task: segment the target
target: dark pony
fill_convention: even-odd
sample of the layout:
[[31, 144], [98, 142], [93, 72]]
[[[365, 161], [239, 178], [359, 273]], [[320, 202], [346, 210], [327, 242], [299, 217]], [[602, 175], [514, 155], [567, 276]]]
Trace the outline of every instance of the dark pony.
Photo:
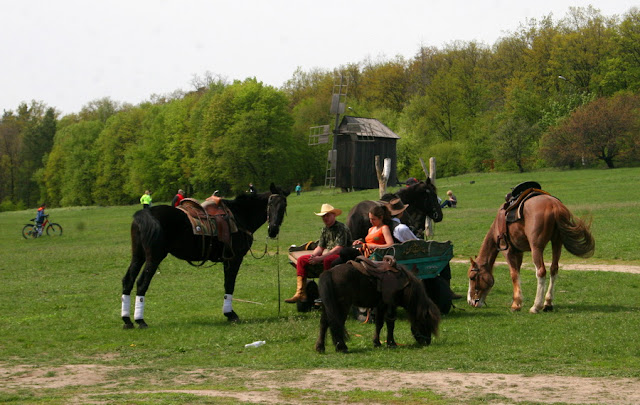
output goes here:
[[375, 332], [373, 342], [375, 347], [381, 346], [380, 332], [385, 322], [387, 327], [387, 346], [392, 347], [396, 346], [393, 333], [398, 305], [406, 309], [409, 318], [412, 333], [418, 344], [427, 345], [431, 343], [432, 335], [437, 335], [440, 313], [436, 305], [428, 298], [422, 282], [414, 275], [400, 266], [399, 272], [393, 282], [385, 284], [398, 286], [386, 293], [381, 292], [378, 284], [380, 280], [365, 274], [348, 262], [334, 267], [322, 273], [319, 279], [319, 288], [323, 306], [318, 339], [315, 346], [316, 351], [321, 353], [325, 351], [325, 340], [327, 329], [329, 329], [337, 352], [347, 352], [345, 323], [352, 305], [377, 309], [377, 314], [385, 314], [376, 317]]
[[[233, 215], [239, 231], [231, 234], [231, 250], [218, 240], [193, 234], [192, 226], [186, 214], [182, 210], [166, 205], [159, 205], [136, 212], [131, 226], [132, 260], [129, 267], [122, 280], [122, 315], [125, 330], [134, 327], [130, 317], [130, 294], [143, 264], [144, 269], [137, 280], [134, 320], [142, 328], [147, 327], [144, 317], [145, 294], [160, 263], [169, 253], [180, 259], [192, 262], [206, 261], [223, 262], [224, 268], [224, 285], [225, 295], [223, 313], [229, 321], [237, 321], [240, 317], [232, 310], [232, 297], [238, 272], [244, 257], [253, 244], [253, 233], [268, 221], [268, 237], [275, 238], [278, 234], [286, 211], [287, 203], [286, 197], [289, 193], [277, 187], [272, 183], [269, 192], [261, 194], [243, 194], [232, 200], [222, 200]], [[203, 246], [209, 246], [209, 257], [203, 257]]]
[[[402, 223], [407, 224], [418, 238], [422, 238], [424, 234], [426, 216], [430, 217], [435, 222], [440, 222], [443, 217], [441, 208], [438, 200], [436, 188], [428, 178], [425, 183], [422, 181], [411, 186], [401, 188], [395, 193], [401, 200], [408, 207], [401, 219]], [[370, 209], [378, 203], [374, 201], [367, 200], [359, 203], [351, 209], [348, 215], [346, 223], [351, 232], [353, 239], [359, 239], [365, 237], [370, 226], [368, 215]]]
[[[595, 248], [595, 242], [588, 223], [578, 218], [574, 218], [568, 208], [557, 199], [549, 195], [537, 195], [524, 202], [522, 219], [508, 224], [508, 239], [506, 249], [500, 223], [504, 223], [504, 211], [500, 210], [484, 239], [483, 243], [475, 260], [471, 258], [471, 265], [468, 271], [469, 287], [467, 300], [471, 306], [480, 307], [484, 305], [487, 296], [494, 284], [493, 269], [498, 252], [502, 251], [509, 267], [513, 286], [513, 300], [511, 308], [515, 312], [521, 309], [523, 300], [520, 284], [520, 269], [522, 264], [524, 251], [532, 251], [532, 259], [536, 269], [537, 283], [536, 299], [529, 311], [535, 313], [553, 310], [554, 289], [559, 267], [559, 261], [563, 245], [572, 254], [581, 257], [591, 257]], [[550, 281], [545, 297], [546, 270], [543, 253], [550, 240], [552, 248], [552, 260], [550, 268]]]

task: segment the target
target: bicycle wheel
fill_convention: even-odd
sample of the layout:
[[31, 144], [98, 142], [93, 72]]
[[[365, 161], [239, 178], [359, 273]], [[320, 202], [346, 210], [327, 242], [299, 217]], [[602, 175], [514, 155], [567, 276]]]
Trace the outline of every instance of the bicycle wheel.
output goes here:
[[37, 238], [38, 236], [37, 230], [33, 224], [28, 224], [23, 227], [22, 232], [22, 236], [27, 239], [33, 238]]
[[46, 227], [46, 232], [48, 236], [61, 236], [63, 231], [62, 228], [59, 224], [55, 223], [51, 223]]

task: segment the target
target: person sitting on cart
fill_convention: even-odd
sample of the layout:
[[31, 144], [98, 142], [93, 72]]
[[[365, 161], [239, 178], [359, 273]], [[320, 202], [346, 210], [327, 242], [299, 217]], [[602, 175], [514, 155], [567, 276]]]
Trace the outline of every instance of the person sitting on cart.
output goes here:
[[42, 236], [42, 225], [44, 221], [47, 216], [45, 213], [46, 205], [44, 202], [38, 209], [37, 212], [36, 219], [35, 217], [36, 228], [40, 236], [41, 234]]
[[332, 263], [332, 267], [355, 259], [361, 255], [366, 257], [370, 256], [374, 249], [390, 247], [396, 242], [393, 237], [391, 229], [394, 225], [392, 221], [390, 212], [387, 204], [373, 206], [369, 212], [369, 219], [372, 226], [369, 229], [364, 241], [360, 239], [353, 242], [352, 246], [341, 249], [338, 258]]
[[294, 303], [306, 301], [306, 294], [305, 290], [308, 266], [322, 263], [324, 271], [329, 269], [333, 261], [339, 258], [339, 253], [343, 247], [351, 245], [351, 233], [346, 225], [336, 220], [336, 217], [342, 213], [342, 210], [335, 208], [331, 205], [326, 203], [321, 206], [320, 212], [314, 214], [321, 217], [325, 226], [323, 229], [317, 246], [310, 255], [304, 255], [298, 258], [296, 266], [297, 274], [297, 284], [296, 293], [290, 298], [285, 300], [286, 303]]
[[400, 198], [396, 198], [389, 201], [388, 206], [391, 216], [393, 230], [392, 234], [394, 239], [395, 240], [400, 243], [404, 242], [408, 240], [415, 240], [419, 239], [416, 236], [407, 225], [402, 223], [401, 219], [405, 211], [410, 205], [404, 205]]

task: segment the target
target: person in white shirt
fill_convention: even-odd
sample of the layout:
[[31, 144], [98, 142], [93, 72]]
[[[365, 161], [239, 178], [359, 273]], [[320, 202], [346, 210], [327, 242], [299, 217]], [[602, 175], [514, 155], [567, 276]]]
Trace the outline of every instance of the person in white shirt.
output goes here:
[[401, 219], [405, 211], [409, 205], [404, 205], [400, 198], [392, 199], [388, 204], [388, 208], [390, 212], [394, 223], [393, 232], [393, 236], [399, 243], [404, 242], [408, 240], [416, 240], [418, 239], [415, 235], [406, 224], [401, 223]]

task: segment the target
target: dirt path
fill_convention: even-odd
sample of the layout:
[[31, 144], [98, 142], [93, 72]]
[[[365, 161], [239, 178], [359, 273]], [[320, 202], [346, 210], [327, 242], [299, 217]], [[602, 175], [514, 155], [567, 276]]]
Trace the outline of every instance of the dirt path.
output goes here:
[[[443, 372], [407, 372], [364, 370], [357, 371], [324, 369], [310, 370], [257, 371], [243, 368], [226, 368], [209, 370], [198, 369], [182, 374], [173, 382], [177, 385], [201, 385], [209, 383], [224, 387], [227, 380], [230, 389], [206, 390], [183, 389], [146, 391], [150, 393], [182, 393], [208, 397], [236, 399], [243, 402], [277, 404], [292, 403], [334, 403], [341, 393], [358, 389], [365, 391], [387, 391], [397, 393], [403, 390], [431, 390], [436, 393], [457, 401], [480, 400], [492, 404], [508, 404], [520, 402], [586, 404], [640, 404], [640, 380], [625, 378], [598, 378], [531, 376], [502, 374]], [[100, 403], [101, 395], [128, 393], [125, 386], [109, 380], [108, 375], [118, 369], [114, 367], [98, 365], [70, 365], [59, 367], [44, 367], [38, 368], [30, 366], [4, 367], [0, 364], [0, 392], [41, 388], [63, 388], [73, 386], [85, 386], [73, 402], [82, 403]], [[286, 391], [301, 392], [300, 396], [293, 398]], [[313, 390], [304, 394], [301, 390]]]
[[[585, 271], [595, 271], [618, 272], [636, 274], [640, 274], [640, 266], [626, 265], [614, 265], [592, 264], [564, 264], [560, 263], [560, 271], [564, 270]], [[470, 260], [458, 259], [452, 259], [451, 262], [468, 264]], [[527, 263], [523, 263], [523, 268], [533, 270], [533, 264]], [[507, 266], [507, 262], [497, 261], [495, 265], [502, 265]]]

